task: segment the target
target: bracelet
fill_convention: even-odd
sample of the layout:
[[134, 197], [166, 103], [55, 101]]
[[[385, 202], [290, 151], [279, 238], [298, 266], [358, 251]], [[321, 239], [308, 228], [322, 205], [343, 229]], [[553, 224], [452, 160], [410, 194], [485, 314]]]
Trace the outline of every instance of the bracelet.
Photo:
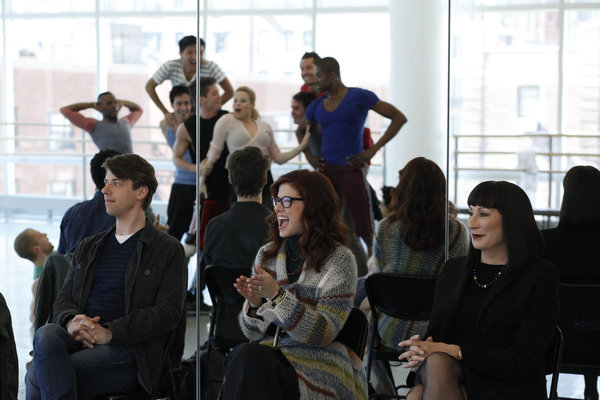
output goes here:
[[249, 307], [246, 313], [247, 316], [256, 318], [257, 316], [257, 314], [256, 313], [259, 308], [260, 307], [254, 307], [250, 304], [249, 303]]
[[285, 297], [286, 296], [286, 292], [284, 289], [280, 288], [276, 295], [270, 300], [273, 305], [273, 306], [277, 306]]
[[283, 289], [280, 287], [278, 291], [270, 300], [271, 302], [275, 301], [278, 297], [282, 295]]

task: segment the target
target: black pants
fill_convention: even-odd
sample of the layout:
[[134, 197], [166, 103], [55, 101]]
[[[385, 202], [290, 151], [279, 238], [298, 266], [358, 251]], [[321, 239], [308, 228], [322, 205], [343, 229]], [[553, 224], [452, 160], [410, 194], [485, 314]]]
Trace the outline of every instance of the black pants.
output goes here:
[[296, 400], [300, 398], [297, 374], [294, 368], [279, 349], [256, 343], [243, 343], [234, 348], [225, 361], [225, 377], [222, 388], [223, 398], [237, 400], [251, 399], [274, 400]]
[[190, 185], [176, 184], [174, 183], [171, 188], [169, 200], [167, 208], [167, 223], [169, 226], [167, 233], [179, 240], [181, 240], [182, 236], [189, 228], [194, 209], [194, 205], [196, 198], [196, 186]]

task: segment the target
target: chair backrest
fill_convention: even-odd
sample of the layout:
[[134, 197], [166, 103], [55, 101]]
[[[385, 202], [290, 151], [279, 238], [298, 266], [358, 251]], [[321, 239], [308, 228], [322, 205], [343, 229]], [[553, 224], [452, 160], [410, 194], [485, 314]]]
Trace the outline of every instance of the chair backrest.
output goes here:
[[597, 340], [600, 336], [600, 306], [597, 302], [600, 297], [600, 284], [574, 284], [562, 283], [559, 290], [560, 302], [560, 308], [559, 325], [564, 336], [564, 354], [562, 362], [561, 371], [565, 372], [572, 367], [572, 373], [585, 373], [585, 369], [588, 373], [600, 372], [600, 344]]
[[208, 339], [217, 346], [230, 347], [247, 340], [239, 328], [238, 319], [238, 315], [242, 308], [245, 299], [237, 291], [233, 285], [237, 278], [241, 275], [249, 276], [251, 272], [251, 268], [235, 268], [213, 265], [206, 266], [205, 275], [206, 283], [213, 305], [213, 311], [211, 315], [211, 326], [209, 334], [213, 337]]
[[552, 375], [550, 387], [548, 394], [548, 400], [557, 400], [558, 398], [557, 390], [559, 375], [559, 369], [563, 352], [563, 335], [560, 328], [556, 326], [553, 338], [546, 352], [545, 359], [545, 375]]
[[368, 321], [366, 315], [361, 310], [356, 307], [353, 307], [342, 329], [338, 334], [335, 340], [344, 344], [350, 348], [362, 360], [364, 355], [369, 329]]
[[428, 321], [430, 316], [433, 303], [433, 296], [437, 277], [433, 276], [424, 276], [380, 273], [376, 273], [367, 277], [365, 281], [365, 287], [371, 308], [374, 314], [383, 313], [392, 317], [405, 320], [409, 320]]
[[36, 330], [52, 319], [52, 307], [55, 299], [63, 284], [70, 265], [73, 253], [63, 255], [55, 254], [51, 255], [47, 258], [39, 280], [38, 288], [36, 293], [34, 319], [34, 329]]

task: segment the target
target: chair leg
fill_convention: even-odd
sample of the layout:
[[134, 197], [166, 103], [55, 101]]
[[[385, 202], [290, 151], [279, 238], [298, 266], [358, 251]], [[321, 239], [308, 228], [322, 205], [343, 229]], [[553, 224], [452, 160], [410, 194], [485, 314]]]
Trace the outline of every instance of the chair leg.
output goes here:
[[599, 400], [599, 395], [597, 389], [597, 380], [598, 376], [596, 375], [585, 374], [584, 377], [585, 385], [584, 394], [585, 400]]
[[393, 387], [397, 394], [396, 386], [392, 370], [391, 365], [389, 361], [385, 361], [385, 366], [386, 372], [391, 382]]

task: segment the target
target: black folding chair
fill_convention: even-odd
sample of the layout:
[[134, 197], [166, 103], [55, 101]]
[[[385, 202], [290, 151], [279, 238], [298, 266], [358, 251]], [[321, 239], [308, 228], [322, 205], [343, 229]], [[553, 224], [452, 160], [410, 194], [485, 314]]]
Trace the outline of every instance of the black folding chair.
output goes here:
[[366, 316], [360, 309], [353, 307], [342, 329], [338, 334], [335, 340], [347, 345], [362, 361], [364, 355], [369, 329], [369, 324]]
[[373, 393], [369, 394], [369, 398], [406, 398], [398, 393], [398, 389], [406, 386], [396, 386], [389, 362], [397, 360], [402, 351], [387, 347], [381, 344], [381, 339], [378, 329], [378, 320], [381, 315], [386, 315], [398, 319], [414, 321], [429, 321], [433, 300], [434, 291], [437, 277], [380, 273], [376, 273], [367, 277], [365, 281], [365, 287], [372, 314], [370, 324], [370, 337], [367, 362], [367, 375], [369, 386], [373, 387], [371, 380], [372, 361], [381, 360], [386, 362], [386, 370], [396, 390], [396, 395], [390, 395]]
[[[242, 309], [243, 305], [245, 299], [237, 291], [233, 285], [236, 279], [241, 275], [250, 276], [251, 272], [251, 268], [235, 268], [213, 265], [208, 265], [205, 270], [205, 275], [206, 285], [209, 291], [213, 307], [210, 316], [210, 323], [207, 346], [206, 361], [206, 365], [210, 366], [211, 353], [215, 348], [219, 348], [226, 355], [232, 348], [241, 343], [248, 342], [248, 340], [242, 332], [238, 320], [238, 315]], [[202, 371], [203, 376], [207, 376], [206, 371]]]
[[[587, 375], [600, 375], [600, 307], [597, 302], [600, 297], [600, 284], [574, 284], [562, 283], [559, 290], [561, 311], [558, 324], [564, 336], [564, 348], [562, 360], [560, 366], [560, 373]], [[586, 388], [586, 391], [597, 391], [595, 387]]]
[[545, 362], [545, 375], [552, 375], [550, 389], [548, 393], [548, 400], [558, 400], [557, 390], [559, 375], [559, 369], [563, 353], [563, 335], [560, 328], [556, 326], [553, 338], [546, 353]]

